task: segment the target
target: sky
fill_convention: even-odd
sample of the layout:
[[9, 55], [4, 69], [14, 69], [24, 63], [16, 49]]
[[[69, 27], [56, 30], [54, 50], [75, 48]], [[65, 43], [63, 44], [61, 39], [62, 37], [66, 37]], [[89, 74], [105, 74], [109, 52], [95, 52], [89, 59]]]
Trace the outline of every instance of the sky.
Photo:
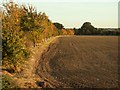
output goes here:
[[65, 28], [80, 28], [84, 22], [91, 22], [92, 25], [98, 28], [117, 28], [118, 26], [118, 1], [120, 0], [12, 0], [20, 4], [23, 4], [28, 5], [28, 4], [32, 5], [36, 8], [38, 12], [45, 12], [46, 14], [52, 22], [58, 22], [64, 25]]

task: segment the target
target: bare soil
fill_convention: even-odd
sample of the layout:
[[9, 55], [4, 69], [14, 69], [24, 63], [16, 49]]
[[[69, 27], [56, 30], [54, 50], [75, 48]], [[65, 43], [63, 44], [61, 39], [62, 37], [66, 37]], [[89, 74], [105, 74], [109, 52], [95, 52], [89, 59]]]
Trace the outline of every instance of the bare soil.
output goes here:
[[118, 37], [116, 36], [60, 36], [62, 37], [58, 37], [55, 41], [51, 43], [47, 50], [43, 53], [38, 65], [37, 72], [42, 79], [52, 87], [61, 87], [63, 88], [68, 87], [81, 88], [79, 87], [102, 88], [113, 88], [118, 87], [118, 82], [119, 84], [118, 77]]

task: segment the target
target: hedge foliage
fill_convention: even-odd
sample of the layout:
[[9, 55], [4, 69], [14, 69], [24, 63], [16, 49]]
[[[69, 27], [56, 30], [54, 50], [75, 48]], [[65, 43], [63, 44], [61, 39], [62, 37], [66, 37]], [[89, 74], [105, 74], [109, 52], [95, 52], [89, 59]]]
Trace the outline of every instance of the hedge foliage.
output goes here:
[[[3, 58], [3, 66], [6, 68], [11, 69], [15, 71], [18, 71], [18, 68], [20, 68], [21, 64], [25, 62], [29, 56], [30, 55], [30, 51], [29, 48], [31, 45], [36, 46], [36, 44], [41, 42], [43, 39], [48, 38], [52, 36], [55, 36], [59, 34], [58, 31], [51, 21], [48, 18], [45, 13], [37, 13], [37, 10], [32, 6], [19, 5], [13, 2], [8, 2], [3, 4], [4, 8], [4, 9], [1, 14], [2, 18], [2, 34]], [[32, 42], [33, 44], [30, 45], [30, 44], [27, 45], [28, 42]]]

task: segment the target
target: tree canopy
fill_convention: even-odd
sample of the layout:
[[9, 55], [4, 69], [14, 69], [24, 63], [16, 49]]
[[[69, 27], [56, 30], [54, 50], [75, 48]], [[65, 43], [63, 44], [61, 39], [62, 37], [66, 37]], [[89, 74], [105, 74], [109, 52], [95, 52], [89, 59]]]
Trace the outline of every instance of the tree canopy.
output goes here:
[[62, 24], [55, 22], [57, 23], [53, 23], [58, 30], [64, 29], [63, 28], [64, 26]]
[[95, 33], [97, 30], [93, 25], [92, 26], [90, 22], [85, 22], [81, 27], [79, 30], [79, 34], [89, 34], [87, 35], [91, 34], [95, 34]]

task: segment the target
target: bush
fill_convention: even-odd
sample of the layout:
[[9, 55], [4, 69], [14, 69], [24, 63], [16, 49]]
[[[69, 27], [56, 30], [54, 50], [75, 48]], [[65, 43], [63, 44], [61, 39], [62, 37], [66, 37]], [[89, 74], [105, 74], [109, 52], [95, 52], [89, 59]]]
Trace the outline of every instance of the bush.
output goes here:
[[[34, 46], [36, 46], [36, 43], [39, 43], [43, 40], [41, 39], [49, 38], [49, 37], [58, 35], [58, 31], [56, 27], [53, 24], [48, 18], [45, 13], [37, 13], [35, 9], [31, 6], [25, 7], [27, 6], [21, 5], [21, 6], [13, 2], [9, 2], [2, 5], [4, 6], [4, 10], [2, 14], [2, 24], [3, 28], [2, 32], [3, 50], [3, 66], [5, 66], [7, 68], [14, 70], [15, 72], [19, 70], [17, 69], [20, 68], [21, 64], [25, 62], [29, 56], [30, 55], [29, 46], [27, 48], [26, 43], [26, 42], [30, 42], [25, 40], [29, 40], [33, 42]], [[29, 33], [29, 35], [26, 35], [26, 33]]]
[[25, 32], [21, 31], [20, 26], [20, 18], [22, 15], [20, 7], [18, 7], [18, 5], [12, 2], [4, 4], [5, 10], [3, 13], [4, 13], [2, 19], [3, 22], [2, 23], [3, 28], [2, 29], [2, 37], [3, 35], [2, 39], [3, 53], [2, 52], [3, 58], [3, 65], [8, 68], [12, 69], [16, 72], [22, 63], [25, 61], [29, 54], [29, 52], [25, 46], [24, 44], [23, 33]]
[[16, 86], [15, 84], [12, 79], [13, 78], [8, 77], [10, 76], [3, 75], [2, 78], [2, 89], [4, 90], [12, 88], [18, 88], [17, 84]]

